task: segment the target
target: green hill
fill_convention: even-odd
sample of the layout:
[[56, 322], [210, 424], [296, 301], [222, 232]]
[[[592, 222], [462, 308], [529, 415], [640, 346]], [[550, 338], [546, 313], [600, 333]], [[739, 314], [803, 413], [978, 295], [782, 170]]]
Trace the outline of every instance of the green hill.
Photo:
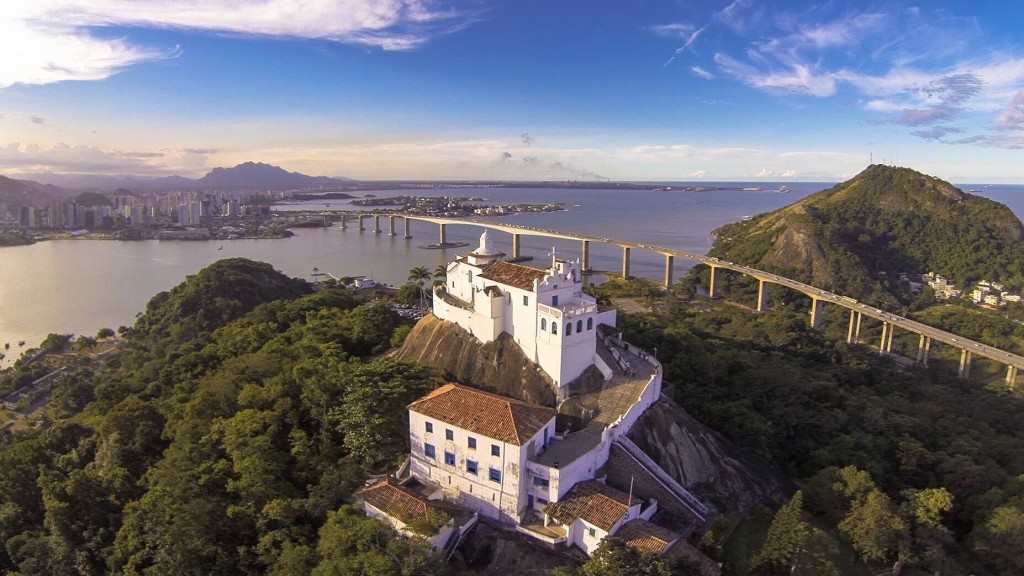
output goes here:
[[1005, 205], [966, 193], [942, 180], [906, 168], [872, 165], [850, 180], [814, 194], [784, 208], [741, 222], [727, 225], [717, 230], [711, 255], [790, 276], [836, 292], [882, 303], [909, 299], [896, 283], [884, 281], [902, 272], [921, 273], [932, 271], [945, 275], [959, 285], [982, 279], [999, 280], [1016, 288], [1024, 287], [1024, 233], [1021, 222]]

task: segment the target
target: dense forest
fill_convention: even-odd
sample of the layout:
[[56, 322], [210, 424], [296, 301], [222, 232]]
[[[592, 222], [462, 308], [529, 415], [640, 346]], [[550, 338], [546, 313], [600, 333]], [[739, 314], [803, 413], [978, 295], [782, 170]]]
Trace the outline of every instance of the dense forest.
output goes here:
[[312, 293], [305, 282], [286, 278], [267, 265], [228, 259], [212, 265], [173, 290], [154, 297], [133, 328], [127, 331], [119, 354], [81, 386], [77, 411], [57, 417], [47, 426], [4, 439], [0, 451], [0, 570], [20, 574], [427, 574], [440, 569], [422, 545], [406, 540], [345, 506], [368, 472], [390, 469], [406, 450], [404, 405], [436, 385], [431, 372], [377, 356], [389, 348], [399, 319], [382, 303], [361, 303], [340, 287]]
[[[601, 299], [634, 295], [654, 303], [652, 314], [619, 315], [627, 339], [657, 353], [665, 367], [666, 393], [699, 419], [783, 469], [803, 489], [796, 503], [790, 502], [789, 520], [756, 510], [733, 535], [760, 524], [749, 542], [736, 548], [737, 537], [722, 545], [728, 573], [829, 573], [872, 574], [897, 565], [906, 573], [949, 574], [1018, 574], [1024, 572], [1020, 551], [1024, 545], [1024, 398], [1004, 388], [990, 388], [956, 379], [956, 371], [938, 361], [929, 369], [908, 369], [861, 346], [847, 346], [843, 323], [812, 331], [802, 310], [780, 304], [761, 316], [727, 303], [710, 306], [693, 298], [693, 282], [679, 283], [673, 295], [665, 297], [650, 283], [616, 281], [595, 289]], [[768, 528], [779, 522], [789, 526], [781, 539]]]

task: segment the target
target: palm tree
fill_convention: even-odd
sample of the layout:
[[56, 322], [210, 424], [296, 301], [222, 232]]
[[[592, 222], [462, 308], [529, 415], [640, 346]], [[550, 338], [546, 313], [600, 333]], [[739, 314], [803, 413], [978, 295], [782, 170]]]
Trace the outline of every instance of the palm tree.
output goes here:
[[427, 268], [422, 266], [418, 266], [410, 269], [408, 278], [409, 282], [417, 285], [420, 290], [420, 300], [421, 308], [424, 307], [424, 293], [423, 286], [424, 282], [431, 279], [431, 274]]
[[446, 279], [447, 271], [447, 267], [443, 264], [439, 264], [435, 269], [433, 274], [435, 286], [443, 284]]
[[409, 282], [414, 283], [421, 287], [423, 286], [424, 281], [431, 279], [431, 274], [427, 268], [422, 266], [418, 266], [410, 269], [408, 278]]

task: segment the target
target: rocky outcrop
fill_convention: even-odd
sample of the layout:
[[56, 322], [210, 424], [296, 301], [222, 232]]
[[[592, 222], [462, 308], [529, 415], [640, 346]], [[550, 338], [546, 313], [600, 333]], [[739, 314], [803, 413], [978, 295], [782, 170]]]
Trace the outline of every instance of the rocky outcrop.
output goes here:
[[728, 512], [748, 509], [758, 502], [779, 503], [787, 497], [793, 487], [779, 471], [737, 448], [716, 432], [693, 418], [681, 407], [671, 400], [663, 397], [646, 411], [630, 431], [629, 438], [663, 469], [683, 486], [698, 496], [713, 504], [719, 511]]
[[554, 407], [556, 403], [555, 387], [551, 379], [535, 364], [524, 355], [521, 349], [508, 334], [503, 334], [495, 341], [483, 344], [469, 333], [454, 323], [445, 321], [429, 314], [416, 324], [397, 353], [398, 358], [434, 367], [452, 380], [532, 403]]

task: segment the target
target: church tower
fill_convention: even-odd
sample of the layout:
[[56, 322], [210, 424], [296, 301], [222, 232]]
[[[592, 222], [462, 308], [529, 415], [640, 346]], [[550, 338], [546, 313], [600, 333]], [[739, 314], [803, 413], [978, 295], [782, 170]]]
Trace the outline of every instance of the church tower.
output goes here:
[[505, 254], [499, 251], [492, 246], [487, 229], [481, 234], [479, 246], [472, 252], [467, 255], [467, 261], [469, 264], [483, 268], [505, 256]]

